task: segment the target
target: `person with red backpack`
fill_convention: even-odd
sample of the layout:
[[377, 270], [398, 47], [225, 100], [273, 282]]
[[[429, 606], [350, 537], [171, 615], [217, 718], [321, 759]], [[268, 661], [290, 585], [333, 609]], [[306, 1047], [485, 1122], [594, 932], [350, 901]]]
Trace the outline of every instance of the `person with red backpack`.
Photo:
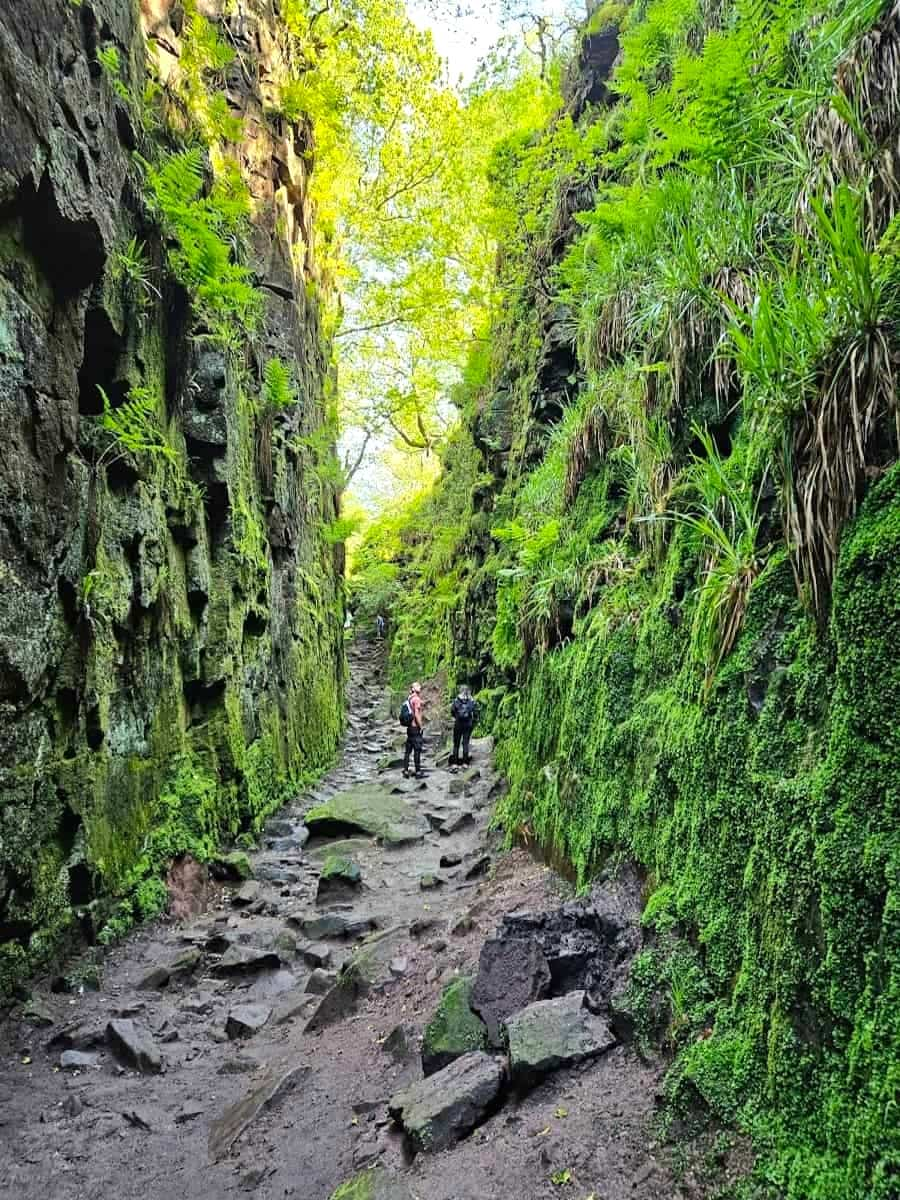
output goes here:
[[[477, 718], [477, 705], [467, 686], [462, 686], [451, 707], [451, 714], [454, 718], [453, 741], [453, 752], [449, 761], [451, 766], [470, 765], [469, 745], [474, 725]], [[462, 758], [460, 758], [460, 747], [462, 747]]]
[[415, 768], [415, 778], [420, 779], [425, 777], [421, 769], [421, 755], [423, 740], [423, 723], [424, 705], [421, 694], [421, 684], [415, 681], [411, 686], [409, 694], [400, 711], [400, 723], [407, 728], [407, 736], [404, 755], [403, 778], [409, 778], [409, 765], [411, 753], [413, 755]]

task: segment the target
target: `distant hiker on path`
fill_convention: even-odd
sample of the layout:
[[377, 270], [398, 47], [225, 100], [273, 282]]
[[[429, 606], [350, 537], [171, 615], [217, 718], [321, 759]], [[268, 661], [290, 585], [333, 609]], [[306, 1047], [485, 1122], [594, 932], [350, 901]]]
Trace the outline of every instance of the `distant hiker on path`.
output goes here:
[[421, 694], [421, 683], [413, 682], [409, 694], [400, 711], [400, 722], [408, 729], [404, 755], [403, 777], [408, 779], [411, 752], [414, 756], [415, 778], [423, 778], [424, 774], [421, 769], [421, 755], [423, 739], [423, 712], [424, 706]]
[[385, 635], [386, 624], [385, 619], [382, 614], [378, 613], [375, 619], [376, 634], [379, 639], [383, 639]]
[[[471, 736], [477, 715], [477, 705], [467, 686], [461, 686], [457, 697], [451, 707], [451, 714], [454, 718], [453, 741], [453, 752], [450, 760], [450, 765], [469, 765], [470, 761], [469, 749]], [[462, 757], [460, 760], [460, 747], [462, 747]]]

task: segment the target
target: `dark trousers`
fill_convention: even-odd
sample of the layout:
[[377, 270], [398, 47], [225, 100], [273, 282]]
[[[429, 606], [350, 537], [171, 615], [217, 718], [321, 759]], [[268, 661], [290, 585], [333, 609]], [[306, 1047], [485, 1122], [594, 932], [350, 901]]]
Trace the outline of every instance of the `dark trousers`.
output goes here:
[[415, 726], [411, 725], [407, 727], [407, 736], [404, 754], [404, 771], [408, 771], [411, 752], [414, 756], [414, 761], [416, 774], [421, 771], [421, 755], [423, 740], [423, 731]]
[[469, 762], [469, 749], [472, 732], [472, 726], [455, 721], [453, 733], [453, 752], [451, 762], [460, 763], [460, 746], [462, 746], [462, 760], [465, 764]]

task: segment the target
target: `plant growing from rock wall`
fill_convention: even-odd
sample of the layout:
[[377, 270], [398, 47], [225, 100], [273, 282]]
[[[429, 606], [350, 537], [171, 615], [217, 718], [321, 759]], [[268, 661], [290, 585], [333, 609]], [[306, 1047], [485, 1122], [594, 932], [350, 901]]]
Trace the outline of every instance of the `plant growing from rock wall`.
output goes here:
[[129, 390], [128, 399], [119, 406], [113, 407], [107, 394], [102, 387], [98, 387], [103, 405], [101, 425], [114, 438], [111, 444], [100, 456], [96, 465], [97, 469], [110, 466], [119, 461], [127, 455], [139, 456], [144, 455], [172, 466], [178, 465], [178, 458], [165, 436], [159, 422], [158, 413], [159, 400], [152, 390], [144, 386], [134, 386]]
[[153, 299], [161, 300], [161, 292], [153, 281], [153, 271], [147, 257], [145, 244], [136, 237], [132, 237], [126, 242], [121, 243], [113, 252], [110, 269], [113, 280], [125, 287], [128, 300], [139, 310], [145, 309]]
[[110, 45], [98, 48], [96, 56], [96, 61], [118, 97], [126, 102], [130, 102], [130, 92], [122, 77], [122, 66], [119, 52], [116, 46]]

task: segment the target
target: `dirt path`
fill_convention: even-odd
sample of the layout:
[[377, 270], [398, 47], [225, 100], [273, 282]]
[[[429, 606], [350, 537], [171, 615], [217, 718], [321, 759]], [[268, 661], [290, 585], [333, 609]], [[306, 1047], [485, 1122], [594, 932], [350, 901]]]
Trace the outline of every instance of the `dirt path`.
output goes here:
[[[364, 642], [351, 649], [352, 702], [346, 746], [339, 763], [313, 792], [270, 824], [266, 848], [251, 856], [255, 883], [225, 887], [207, 912], [186, 924], [160, 923], [135, 934], [105, 957], [100, 991], [61, 996], [42, 989], [36, 997], [49, 1024], [39, 1026], [17, 1015], [0, 1032], [0, 1196], [26, 1200], [153, 1200], [177, 1195], [199, 1200], [244, 1192], [263, 1199], [326, 1200], [340, 1183], [374, 1162], [383, 1164], [415, 1200], [533, 1200], [560, 1195], [599, 1200], [652, 1200], [699, 1193], [690, 1179], [674, 1182], [648, 1129], [659, 1074], [622, 1046], [573, 1070], [557, 1072], [523, 1098], [512, 1099], [451, 1151], [408, 1159], [401, 1134], [389, 1121], [385, 1102], [400, 1087], [420, 1077], [419, 1041], [448, 981], [476, 972], [482, 944], [508, 911], [557, 909], [567, 894], [564, 882], [520, 851], [503, 855], [487, 830], [495, 783], [488, 742], [474, 743], [474, 768], [467, 776], [435, 765], [435, 736], [426, 749], [428, 777], [420, 784], [378, 761], [403, 735], [383, 695], [378, 648]], [[361, 785], [404, 804], [382, 838], [352, 835], [339, 823], [327, 823], [303, 846], [302, 814], [325, 800], [341, 810]], [[335, 852], [358, 863], [363, 880], [315, 901], [322, 865]], [[333, 974], [353, 956], [371, 985], [362, 995], [333, 983]], [[129, 1051], [110, 1045], [108, 1024], [115, 1021], [124, 1040], [145, 1039]], [[338, 919], [331, 931], [309, 924], [325, 912]], [[359, 935], [373, 925], [381, 936], [360, 946]], [[437, 876], [439, 886], [423, 889], [423, 876]]]

